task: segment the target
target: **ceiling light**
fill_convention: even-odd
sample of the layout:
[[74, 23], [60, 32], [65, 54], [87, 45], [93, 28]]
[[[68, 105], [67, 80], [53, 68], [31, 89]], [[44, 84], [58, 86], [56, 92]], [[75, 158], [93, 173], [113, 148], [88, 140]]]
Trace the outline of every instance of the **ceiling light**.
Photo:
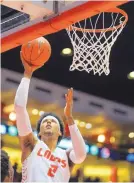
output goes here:
[[79, 124], [79, 120], [74, 120], [77, 125]]
[[101, 149], [100, 153], [102, 158], [109, 158], [110, 156], [110, 150], [107, 148], [105, 147]]
[[80, 122], [79, 126], [82, 127], [86, 126], [85, 125], [85, 122]]
[[128, 136], [130, 137], [128, 138], [134, 138], [134, 132], [130, 132]]
[[0, 134], [6, 134], [6, 126], [2, 124], [0, 124]]
[[88, 123], [86, 125], [87, 130], [88, 129], [92, 128], [92, 124]]
[[33, 115], [37, 115], [38, 114], [38, 110], [37, 109], [33, 109], [32, 112]]
[[70, 48], [64, 48], [62, 51], [62, 55], [72, 55], [72, 49]]
[[128, 154], [126, 158], [126, 160], [130, 162], [134, 162], [134, 154], [132, 153], [130, 154]]
[[134, 79], [134, 71], [133, 71], [128, 74], [128, 79]]
[[96, 145], [92, 145], [90, 148], [90, 151], [91, 155], [98, 155], [99, 151], [98, 147]]
[[8, 129], [8, 131], [9, 135], [14, 136], [18, 135], [17, 134], [17, 128], [14, 126], [10, 126]]
[[9, 115], [9, 119], [12, 121], [15, 121], [16, 119], [16, 113], [15, 112], [11, 112]]
[[104, 142], [105, 140], [105, 136], [103, 135], [99, 135], [97, 140], [99, 141], [97, 142]]

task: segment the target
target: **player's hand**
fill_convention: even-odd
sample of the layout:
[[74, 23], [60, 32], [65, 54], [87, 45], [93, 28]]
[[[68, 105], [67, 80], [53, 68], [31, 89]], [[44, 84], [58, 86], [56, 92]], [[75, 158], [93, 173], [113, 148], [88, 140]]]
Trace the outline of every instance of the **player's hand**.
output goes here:
[[32, 66], [27, 63], [24, 58], [21, 51], [20, 52], [20, 57], [25, 70], [25, 76], [30, 77], [31, 77], [34, 71], [41, 67], [43, 66], [33, 66], [32, 64]]
[[64, 114], [66, 119], [73, 118], [72, 115], [73, 101], [73, 88], [70, 89], [69, 88], [67, 94], [65, 94], [66, 104], [64, 110]]

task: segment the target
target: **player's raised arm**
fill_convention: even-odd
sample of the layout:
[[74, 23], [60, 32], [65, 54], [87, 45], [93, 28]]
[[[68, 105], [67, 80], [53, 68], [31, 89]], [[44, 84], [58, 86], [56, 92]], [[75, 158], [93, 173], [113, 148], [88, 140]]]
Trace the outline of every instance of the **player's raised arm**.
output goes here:
[[86, 150], [85, 143], [77, 126], [74, 122], [72, 115], [73, 99], [73, 89], [71, 89], [73, 88], [69, 89], [67, 94], [65, 95], [66, 101], [66, 105], [64, 109], [64, 113], [66, 121], [66, 122], [69, 126], [69, 129], [70, 133], [73, 146], [73, 148], [68, 154], [67, 152], [68, 156], [73, 163], [78, 164], [82, 163], [85, 160], [86, 156]]
[[21, 52], [21, 59], [24, 66], [25, 71], [24, 72], [24, 77], [23, 77], [19, 86], [16, 93], [14, 104], [15, 109], [16, 113], [17, 122], [17, 126], [20, 142], [21, 147], [22, 151], [22, 161], [24, 161], [26, 159], [33, 149], [36, 142], [36, 140], [32, 132], [32, 130], [28, 113], [26, 108], [27, 104], [28, 94], [30, 82], [30, 77], [31, 79], [32, 74], [38, 67], [29, 66], [22, 56]]

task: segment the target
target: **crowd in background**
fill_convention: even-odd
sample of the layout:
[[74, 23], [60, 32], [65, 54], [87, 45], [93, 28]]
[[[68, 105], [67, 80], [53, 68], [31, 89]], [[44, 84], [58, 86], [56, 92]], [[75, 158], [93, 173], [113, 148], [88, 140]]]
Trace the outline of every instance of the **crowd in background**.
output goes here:
[[[82, 171], [82, 169], [78, 169], [76, 175], [75, 176], [71, 176], [69, 182], [101, 182], [101, 179], [98, 177], [93, 178], [91, 177], [84, 177]], [[17, 172], [17, 169], [18, 165], [16, 162], [13, 166], [14, 172], [14, 182], [21, 182], [22, 174]]]
[[[18, 164], [16, 161], [13, 166], [11, 165], [9, 153], [8, 155], [7, 152], [2, 150], [1, 153], [1, 182], [21, 182], [22, 178], [22, 173], [20, 172], [18, 172]], [[82, 167], [78, 169], [77, 170], [75, 175], [71, 175], [69, 182], [103, 182], [103, 180], [101, 180], [99, 176], [97, 177], [86, 177], [84, 176]], [[69, 164], [70, 167], [71, 173], [74, 167], [74, 165], [73, 164]], [[134, 182], [134, 180], [132, 177], [131, 182]], [[124, 180], [124, 181], [121, 182], [128, 182]], [[11, 180], [13, 181], [8, 181]]]

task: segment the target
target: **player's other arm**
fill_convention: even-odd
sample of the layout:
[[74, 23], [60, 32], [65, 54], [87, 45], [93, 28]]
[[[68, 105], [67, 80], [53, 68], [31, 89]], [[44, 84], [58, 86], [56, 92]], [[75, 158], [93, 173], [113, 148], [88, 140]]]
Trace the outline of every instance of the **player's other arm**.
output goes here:
[[76, 164], [80, 164], [81, 163], [85, 160], [86, 156], [86, 149], [84, 140], [76, 124], [74, 124], [74, 122], [73, 118], [71, 118], [67, 120], [69, 125], [69, 129], [72, 142], [73, 147], [72, 149], [68, 149], [67, 152], [69, 151], [68, 156], [71, 161]]
[[67, 94], [65, 95], [66, 99], [66, 105], [64, 111], [65, 118], [66, 120], [67, 125], [68, 123], [70, 133], [73, 146], [73, 149], [69, 150], [67, 150], [67, 153], [69, 158], [73, 163], [78, 164], [82, 163], [85, 160], [86, 156], [86, 149], [84, 140], [77, 126], [74, 122], [72, 115], [73, 98], [73, 89], [71, 89], [73, 88], [69, 89]]
[[34, 68], [28, 65], [21, 56], [21, 59], [25, 69], [24, 76], [22, 79], [20, 84], [17, 90], [15, 98], [14, 105], [16, 113], [17, 123], [17, 128], [18, 130], [20, 143], [22, 151], [22, 161], [24, 161], [29, 155], [32, 151], [37, 141], [34, 136], [32, 132], [32, 130], [28, 113], [26, 108], [27, 104], [28, 94], [30, 82], [30, 79], [34, 70], [38, 69], [36, 68]]

